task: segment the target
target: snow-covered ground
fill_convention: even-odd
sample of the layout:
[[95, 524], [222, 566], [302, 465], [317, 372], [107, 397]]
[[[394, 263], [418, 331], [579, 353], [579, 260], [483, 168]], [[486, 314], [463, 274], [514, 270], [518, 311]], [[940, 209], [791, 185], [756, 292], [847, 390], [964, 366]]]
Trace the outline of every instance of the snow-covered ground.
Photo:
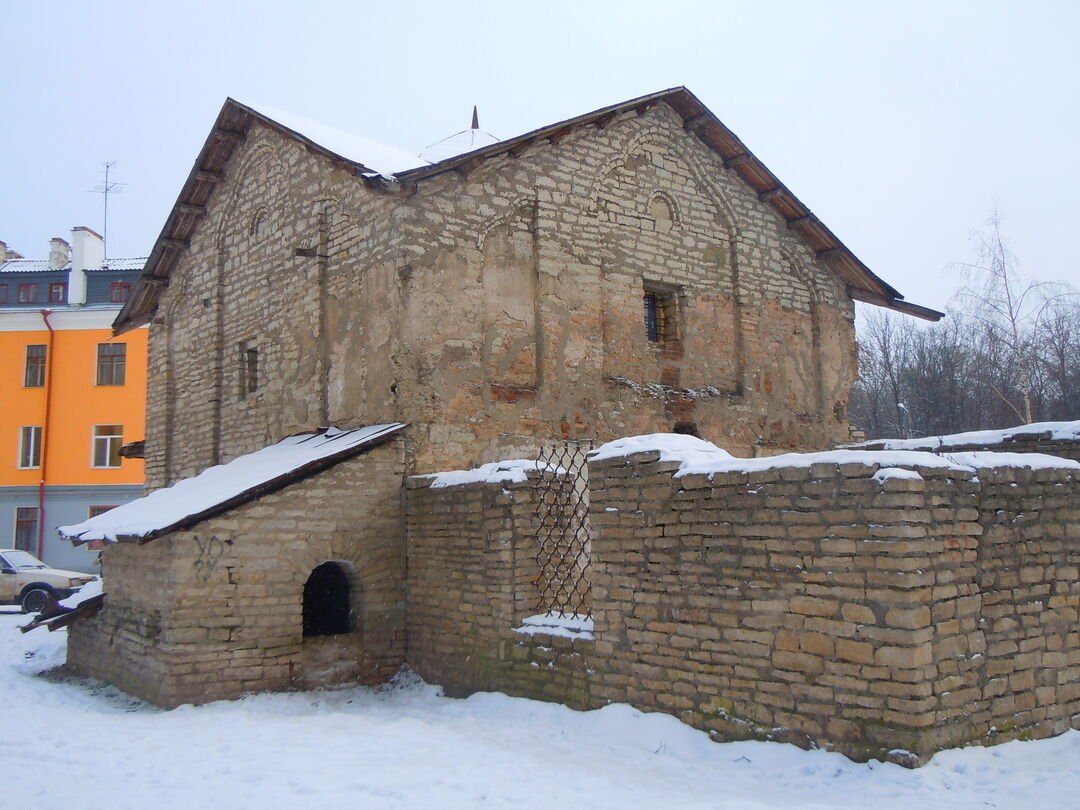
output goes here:
[[413, 681], [385, 690], [357, 689], [263, 696], [161, 712], [103, 685], [37, 676], [64, 661], [65, 631], [20, 633], [15, 628], [27, 619], [10, 608], [0, 608], [0, 806], [87, 808], [408, 808], [417, 810], [484, 807], [556, 809], [795, 808], [1080, 808], [1080, 731], [1056, 739], [942, 753], [921, 770], [909, 771], [887, 763], [856, 764], [834, 754], [769, 743], [717, 744], [667, 715], [642, 713], [622, 705], [585, 713], [550, 704], [486, 693], [463, 700], [443, 699], [435, 688]]

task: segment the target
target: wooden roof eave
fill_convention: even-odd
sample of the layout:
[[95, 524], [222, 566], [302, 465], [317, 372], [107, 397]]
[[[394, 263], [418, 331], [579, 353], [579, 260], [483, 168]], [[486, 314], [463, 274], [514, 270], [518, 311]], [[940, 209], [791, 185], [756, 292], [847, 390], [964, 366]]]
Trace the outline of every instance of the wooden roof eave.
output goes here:
[[113, 324], [114, 335], [119, 335], [145, 324], [154, 316], [161, 289], [166, 286], [175, 262], [190, 240], [216, 186], [223, 180], [226, 166], [236, 148], [245, 141], [250, 124], [256, 120], [300, 142], [311, 151], [322, 154], [354, 173], [368, 172], [367, 167], [323, 147], [301, 134], [232, 99], [227, 97], [206, 140], [156, 241], [130, 299], [118, 314]]
[[944, 317], [945, 313], [897, 298], [892, 298], [878, 295], [856, 287], [848, 286], [848, 295], [854, 300], [899, 312], [903, 314], [934, 322], [940, 321]]

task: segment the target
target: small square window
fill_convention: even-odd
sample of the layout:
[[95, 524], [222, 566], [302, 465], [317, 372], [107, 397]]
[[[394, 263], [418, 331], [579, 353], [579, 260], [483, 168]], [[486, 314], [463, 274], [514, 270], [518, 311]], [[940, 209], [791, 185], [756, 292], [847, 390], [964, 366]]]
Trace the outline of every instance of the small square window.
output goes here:
[[242, 399], [256, 392], [259, 384], [259, 351], [250, 341], [244, 341], [239, 348], [239, 394]]
[[19, 457], [18, 468], [23, 469], [33, 469], [40, 468], [42, 430], [42, 426], [24, 426], [20, 428]]
[[68, 285], [65, 281], [60, 283], [50, 283], [48, 289], [48, 303], [66, 303], [67, 299], [67, 289]]
[[7, 304], [8, 302], [8, 284], [0, 284], [0, 305]]
[[110, 295], [109, 300], [113, 303], [125, 303], [130, 297], [132, 289], [132, 284], [127, 282], [113, 282], [110, 286]]
[[96, 384], [100, 386], [109, 385], [124, 385], [126, 373], [126, 343], [102, 343], [97, 346], [97, 367]]
[[678, 337], [677, 322], [676, 298], [673, 292], [648, 285], [644, 289], [643, 298], [645, 331], [648, 342], [661, 343], [674, 340]]
[[92, 468], [117, 468], [121, 466], [120, 449], [123, 442], [122, 434], [123, 430], [123, 425], [96, 425], [93, 430], [93, 449]]
[[18, 303], [23, 304], [36, 303], [38, 300], [38, 284], [19, 284], [17, 289]]
[[47, 354], [47, 347], [43, 344], [33, 344], [26, 347], [26, 352], [24, 372], [24, 387], [43, 387], [45, 383]]

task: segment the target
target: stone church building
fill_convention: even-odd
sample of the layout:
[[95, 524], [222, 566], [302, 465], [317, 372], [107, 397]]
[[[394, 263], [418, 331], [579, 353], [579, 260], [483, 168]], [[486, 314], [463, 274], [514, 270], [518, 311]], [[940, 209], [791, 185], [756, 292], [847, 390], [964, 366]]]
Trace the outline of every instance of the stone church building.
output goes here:
[[[646, 530], [612, 518], [621, 508], [610, 463], [582, 507], [602, 535], [585, 533], [566, 577], [591, 572], [591, 588], [572, 612], [596, 624], [550, 635], [510, 632], [537, 611], [536, 584], [545, 577], [534, 524], [543, 499], [534, 486], [568, 474], [568, 465], [498, 465], [500, 459], [533, 458], [544, 447], [642, 434], [691, 434], [745, 458], [827, 449], [848, 439], [847, 396], [856, 372], [853, 305], [861, 301], [934, 321], [941, 314], [913, 304], [875, 275], [688, 90], [675, 87], [432, 162], [277, 113], [226, 101], [114, 329], [119, 333], [150, 323], [146, 460], [148, 499], [62, 531], [71, 540], [104, 543], [105, 608], [71, 627], [69, 664], [161, 706], [342, 682], [380, 683], [406, 662], [453, 694], [494, 687], [590, 707], [615, 698], [673, 712], [722, 736], [780, 726], [857, 755], [898, 747], [911, 706], [880, 707], [877, 738], [855, 719], [840, 727], [820, 718], [840, 713], [817, 681], [836, 645], [813, 639], [792, 659], [781, 635], [739, 619], [733, 646], [709, 654], [736, 609], [703, 603], [726, 589], [671, 561], [684, 578], [649, 590], [642, 567], [639, 591], [653, 602], [616, 607], [635, 592], [635, 575], [615, 570], [638, 552], [617, 544]], [[744, 601], [789, 623], [831, 622], [823, 605], [800, 602], [808, 590], [805, 559], [779, 589], [785, 600]], [[871, 641], [847, 679], [890, 680], [890, 667], [924, 666], [921, 631], [904, 612], [896, 631], [915, 652], [875, 662]], [[663, 686], [664, 656], [649, 649], [674, 638], [696, 675], [675, 693]], [[782, 710], [777, 691], [739, 692], [747, 678], [806, 686], [815, 711]], [[914, 498], [909, 487], [832, 465], [830, 475], [862, 478], [856, 489]], [[700, 590], [684, 598], [694, 633], [679, 637], [679, 613], [659, 597], [692, 580]], [[741, 675], [708, 656], [748, 655], [764, 649], [769, 671]], [[429, 474], [478, 467], [486, 472], [439, 490]], [[848, 545], [826, 525], [813, 542], [837, 547], [818, 562], [828, 568]], [[776, 561], [755, 574], [729, 571], [735, 589], [772, 578]], [[587, 680], [589, 656], [614, 662], [604, 684]], [[648, 522], [659, 560], [678, 533]], [[894, 615], [878, 605], [861, 606], [862, 621]], [[657, 485], [643, 497], [663, 501], [677, 491]], [[951, 467], [957, 493], [973, 475]], [[854, 701], [862, 717], [883, 694]], [[849, 633], [839, 618], [822, 633]], [[954, 738], [910, 744], [928, 750]], [[729, 506], [699, 502], [704, 515]], [[919, 593], [902, 609], [918, 612]]]

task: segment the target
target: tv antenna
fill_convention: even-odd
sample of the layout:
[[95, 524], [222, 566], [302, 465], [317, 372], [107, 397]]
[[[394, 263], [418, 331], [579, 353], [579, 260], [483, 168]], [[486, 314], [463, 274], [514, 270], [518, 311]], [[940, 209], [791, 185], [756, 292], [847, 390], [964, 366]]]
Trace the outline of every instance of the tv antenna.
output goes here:
[[93, 188], [88, 192], [103, 194], [103, 226], [102, 230], [103, 250], [103, 258], [107, 259], [108, 255], [107, 246], [108, 210], [108, 201], [110, 193], [115, 194], [122, 193], [123, 189], [127, 184], [110, 180], [110, 172], [116, 165], [117, 161], [103, 161], [102, 164], [104, 177], [104, 181]]

